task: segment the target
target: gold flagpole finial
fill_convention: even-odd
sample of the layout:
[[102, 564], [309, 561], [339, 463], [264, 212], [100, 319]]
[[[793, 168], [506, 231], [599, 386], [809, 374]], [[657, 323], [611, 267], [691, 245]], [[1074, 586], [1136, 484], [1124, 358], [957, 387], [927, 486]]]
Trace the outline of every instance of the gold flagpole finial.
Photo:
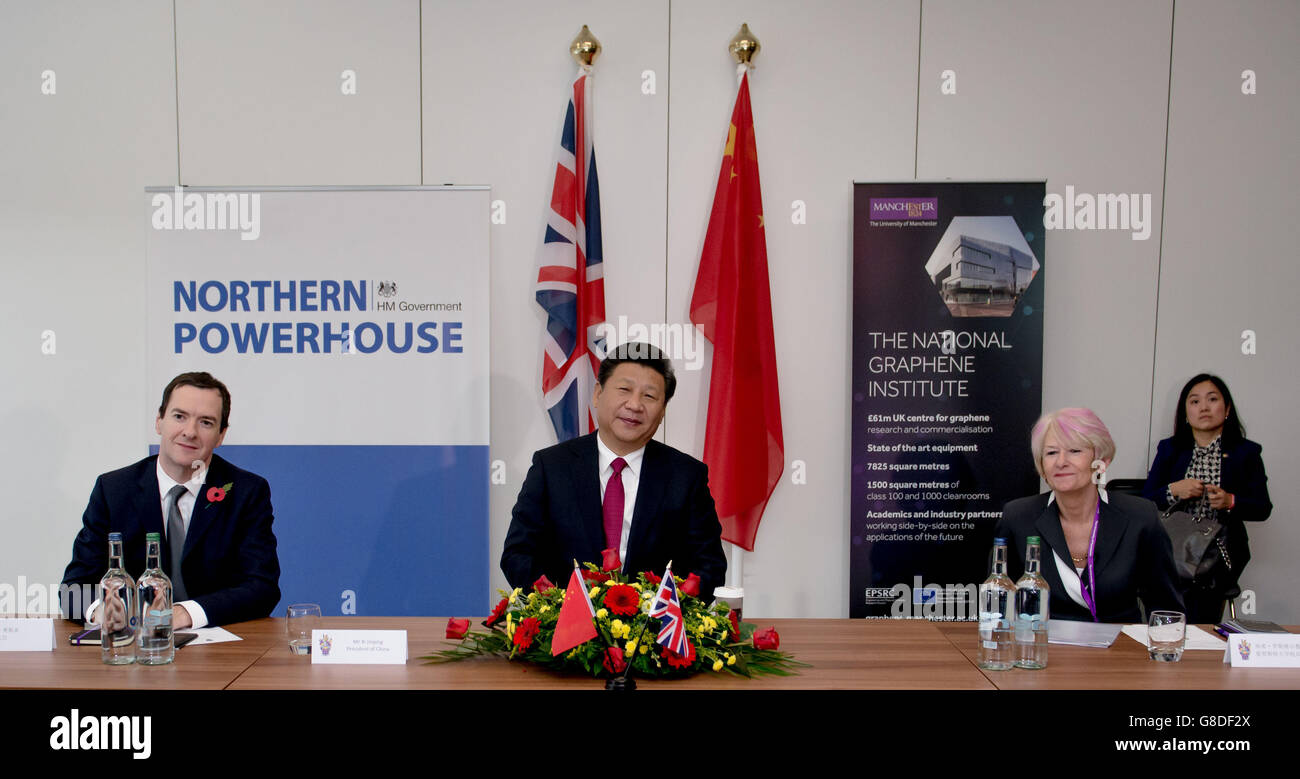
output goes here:
[[740, 30], [731, 40], [729, 44], [729, 50], [736, 62], [740, 64], [752, 65], [752, 60], [761, 48], [759, 41], [753, 34], [746, 23], [742, 23]]
[[601, 44], [590, 31], [588, 26], [584, 24], [580, 32], [570, 45], [571, 56], [582, 66], [590, 68], [601, 51]]

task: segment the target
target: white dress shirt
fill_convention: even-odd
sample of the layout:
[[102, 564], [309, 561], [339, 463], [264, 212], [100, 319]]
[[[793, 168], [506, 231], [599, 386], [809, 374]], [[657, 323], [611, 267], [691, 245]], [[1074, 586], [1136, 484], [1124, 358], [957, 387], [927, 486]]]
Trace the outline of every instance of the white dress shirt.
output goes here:
[[[186, 491], [179, 496], [177, 503], [187, 535], [199, 491], [207, 472], [203, 469], [195, 469], [192, 479], [184, 484]], [[167, 544], [167, 530], [168, 494], [173, 487], [179, 484], [164, 471], [159, 460], [156, 467], [161, 513], [163, 520], [162, 544]], [[203, 609], [196, 601], [187, 600], [174, 605], [181, 605], [191, 617], [193, 628], [202, 628], [208, 624], [206, 614]], [[97, 599], [86, 608], [86, 622], [93, 625], [98, 625], [98, 611], [101, 601]]]
[[[623, 520], [619, 546], [619, 559], [626, 562], [628, 544], [639, 483], [639, 477], [645, 450], [644, 446], [626, 455], [621, 455], [627, 464], [620, 474], [624, 490]], [[598, 447], [600, 491], [602, 506], [608, 481], [614, 474], [612, 462], [619, 457], [606, 446], [598, 434], [596, 438]]]

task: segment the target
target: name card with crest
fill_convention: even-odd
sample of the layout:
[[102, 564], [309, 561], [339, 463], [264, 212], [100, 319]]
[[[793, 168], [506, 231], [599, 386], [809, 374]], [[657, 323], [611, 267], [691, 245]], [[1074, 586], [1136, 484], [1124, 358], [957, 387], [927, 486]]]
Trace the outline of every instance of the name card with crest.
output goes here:
[[1261, 668], [1300, 668], [1300, 634], [1243, 633], [1229, 635], [1224, 662], [1230, 662], [1232, 667]]
[[408, 656], [407, 641], [407, 630], [351, 630], [317, 629], [312, 631], [312, 645], [311, 652], [312, 664], [405, 664]]

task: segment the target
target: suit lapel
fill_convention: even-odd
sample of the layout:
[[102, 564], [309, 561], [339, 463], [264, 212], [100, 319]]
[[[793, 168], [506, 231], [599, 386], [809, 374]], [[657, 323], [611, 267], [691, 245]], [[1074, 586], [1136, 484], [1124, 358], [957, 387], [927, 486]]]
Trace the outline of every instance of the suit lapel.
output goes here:
[[653, 440], [648, 441], [642, 460], [642, 466], [638, 481], [637, 495], [628, 542], [628, 557], [638, 554], [643, 550], [647, 538], [652, 535], [652, 527], [660, 515], [659, 508], [663, 498], [663, 491], [660, 487], [664, 480], [663, 468], [664, 464], [658, 442]]
[[1096, 547], [1094, 551], [1094, 559], [1095, 571], [1098, 575], [1114, 557], [1127, 530], [1127, 525], [1118, 511], [1107, 502], [1101, 502], [1100, 507], [1100, 516]]
[[599, 455], [594, 432], [572, 450], [577, 462], [572, 474], [574, 493], [577, 497], [579, 517], [590, 548], [595, 554], [594, 560], [599, 560], [599, 552], [605, 548], [601, 495]]
[[148, 459], [148, 464], [141, 475], [133, 499], [135, 503], [134, 516], [142, 518], [141, 524], [144, 533], [155, 532], [164, 534], [164, 519], [162, 515], [162, 505], [157, 474], [157, 457]]
[[230, 482], [229, 473], [226, 462], [214, 454], [211, 464], [205, 476], [205, 480], [199, 490], [186, 534], [182, 562], [188, 558], [205, 533], [211, 528], [223, 509], [224, 504], [233, 498], [228, 491], [221, 501], [208, 500], [208, 490], [212, 487], [221, 487]]

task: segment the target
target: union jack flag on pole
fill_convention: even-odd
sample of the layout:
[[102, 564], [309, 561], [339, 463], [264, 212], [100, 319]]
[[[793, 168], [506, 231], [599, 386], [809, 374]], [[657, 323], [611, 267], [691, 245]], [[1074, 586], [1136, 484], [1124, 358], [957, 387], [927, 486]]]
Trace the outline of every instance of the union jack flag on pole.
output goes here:
[[590, 68], [583, 66], [576, 75], [566, 111], [544, 241], [539, 256], [535, 290], [536, 300], [548, 317], [543, 340], [542, 395], [559, 442], [595, 431], [595, 417], [592, 401], [598, 367], [606, 348], [602, 325], [605, 321], [603, 262], [597, 164], [591, 135], [592, 87]]
[[661, 621], [661, 627], [655, 641], [682, 656], [688, 655], [688, 644], [684, 617], [681, 608], [677, 590], [670, 566], [665, 572], [659, 589], [649, 612], [649, 617], [658, 617]]

